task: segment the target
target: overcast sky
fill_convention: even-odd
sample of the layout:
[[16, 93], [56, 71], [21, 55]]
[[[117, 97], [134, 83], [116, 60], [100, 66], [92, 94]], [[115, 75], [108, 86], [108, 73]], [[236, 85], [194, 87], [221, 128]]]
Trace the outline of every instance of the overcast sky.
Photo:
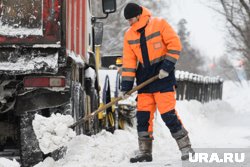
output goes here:
[[209, 0], [171, 0], [171, 5], [168, 13], [171, 13], [171, 18], [170, 23], [175, 24], [172, 26], [175, 26], [181, 18], [185, 18], [188, 22], [187, 27], [191, 34], [191, 39], [192, 43], [199, 48], [204, 56], [214, 57], [218, 57], [224, 54], [225, 48], [225, 41], [224, 43], [225, 33], [224, 34], [225, 29], [224, 26], [225, 22], [222, 17], [215, 12], [204, 5], [203, 3], [209, 3]]

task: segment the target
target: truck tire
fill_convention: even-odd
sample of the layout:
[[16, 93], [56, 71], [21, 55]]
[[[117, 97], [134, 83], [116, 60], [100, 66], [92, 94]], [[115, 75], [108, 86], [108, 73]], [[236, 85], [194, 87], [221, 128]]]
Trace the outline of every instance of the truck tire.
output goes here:
[[[80, 94], [81, 84], [78, 82], [73, 81], [71, 84], [71, 94], [72, 98], [71, 96], [72, 100], [72, 111], [71, 115], [76, 122], [79, 118], [79, 102]], [[74, 128], [74, 132], [75, 130], [78, 136], [79, 134], [79, 128], [78, 126]]]
[[[93, 112], [97, 110], [99, 106], [98, 94], [96, 89], [94, 88], [92, 88], [90, 93], [91, 103], [91, 111]], [[96, 133], [100, 132], [101, 129], [99, 125], [99, 120], [97, 114], [95, 117], [94, 115], [93, 122], [93, 134], [98, 134]]]
[[35, 112], [27, 112], [29, 113], [25, 113], [20, 116], [20, 154], [21, 162], [23, 167], [28, 167], [33, 166], [41, 161], [43, 161], [43, 154], [39, 147], [39, 144], [35, 134], [32, 126], [32, 122], [35, 116]]

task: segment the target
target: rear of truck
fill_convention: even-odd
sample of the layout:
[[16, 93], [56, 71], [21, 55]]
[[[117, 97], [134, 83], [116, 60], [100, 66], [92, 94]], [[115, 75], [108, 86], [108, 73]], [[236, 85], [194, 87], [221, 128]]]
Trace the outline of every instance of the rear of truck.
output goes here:
[[65, 28], [63, 26], [65, 17], [63, 13], [63, 1], [59, 0], [0, 0], [0, 130], [0, 137], [1, 151], [3, 156], [20, 156], [24, 166], [34, 165], [38, 161], [42, 160], [43, 155], [40, 150], [32, 128], [32, 123], [35, 113], [39, 113], [46, 116], [51, 114], [51, 109], [55, 109], [63, 105], [70, 104], [71, 95], [70, 88], [70, 67], [66, 57], [65, 38], [64, 32]]
[[[92, 32], [88, 29], [91, 18], [88, 22], [86, 17], [90, 17], [87, 0], [0, 0], [0, 156], [7, 157], [21, 157], [22, 166], [32, 166], [43, 159], [46, 155], [43, 154], [39, 148], [32, 126], [32, 121], [36, 113], [49, 117], [53, 113], [59, 112], [65, 114], [71, 114], [76, 120], [83, 117], [87, 95], [90, 88], [93, 88], [91, 94], [95, 90], [94, 96], [97, 104], [98, 96], [95, 84], [91, 84], [91, 79], [85, 86], [85, 71], [88, 67], [89, 58], [85, 58], [87, 54], [88, 42]], [[78, 128], [79, 134], [82, 128]], [[78, 57], [80, 61], [75, 61]]]
[[[94, 34], [96, 19], [106, 19], [108, 14], [116, 11], [116, 4], [115, 0], [102, 0], [102, 6], [105, 17], [93, 17], [90, 12], [91, 0], [0, 0], [0, 157], [19, 158], [23, 167], [33, 166], [44, 159], [47, 156], [51, 156], [55, 159], [62, 157], [61, 150], [57, 150], [49, 155], [44, 155], [41, 151], [32, 126], [32, 122], [36, 113], [48, 117], [53, 113], [71, 114], [75, 122], [99, 107], [99, 88], [95, 53], [95, 38]], [[77, 134], [83, 133], [89, 135], [97, 133], [100, 129], [99, 121], [96, 117], [74, 128]]]

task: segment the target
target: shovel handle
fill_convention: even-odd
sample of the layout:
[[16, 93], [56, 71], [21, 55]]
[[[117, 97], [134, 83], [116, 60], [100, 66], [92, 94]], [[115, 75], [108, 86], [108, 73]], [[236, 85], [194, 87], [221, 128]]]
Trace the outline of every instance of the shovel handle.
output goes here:
[[[86, 116], [83, 118], [82, 118], [70, 126], [69, 127], [69, 128], [73, 128], [87, 120], [93, 117], [102, 111], [103, 111], [108, 108], [112, 106], [112, 105], [117, 103], [119, 101], [123, 99], [122, 97], [118, 97], [114, 99], [114, 100], [99, 108], [87, 116]], [[125, 95], [129, 95], [129, 96], [140, 89], [151, 83], [159, 78], [158, 74], [157, 76], [156, 74], [155, 76], [147, 80], [139, 85], [135, 87], [129, 91], [125, 93]]]

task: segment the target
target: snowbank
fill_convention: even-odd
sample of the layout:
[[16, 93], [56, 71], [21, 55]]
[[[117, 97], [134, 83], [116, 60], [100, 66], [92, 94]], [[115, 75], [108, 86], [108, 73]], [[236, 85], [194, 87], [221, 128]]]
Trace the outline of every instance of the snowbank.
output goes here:
[[[177, 146], [168, 129], [164, 124], [158, 112], [155, 114], [154, 129], [154, 134], [153, 157], [154, 161], [150, 163], [130, 164], [128, 159], [135, 153], [138, 148], [136, 127], [116, 131], [113, 135], [111, 133], [104, 131], [91, 137], [83, 135], [77, 136], [69, 142], [67, 152], [63, 159], [56, 161], [50, 158], [45, 159], [44, 162], [39, 163], [34, 167], [93, 167], [97, 166], [108, 167], [125, 166], [138, 167], [151, 166], [155, 167], [170, 166], [182, 166], [180, 159], [180, 153]], [[203, 104], [195, 100], [189, 101], [178, 101], [176, 108], [186, 128], [189, 132], [192, 144], [194, 148], [250, 148], [250, 137], [249, 133], [250, 129], [250, 124], [249, 120], [250, 116], [250, 111], [247, 102], [250, 102], [248, 95], [250, 87], [242, 87], [234, 85], [230, 82], [225, 82], [224, 91], [224, 99]], [[244, 113], [238, 111], [238, 104], [243, 104], [242, 109], [245, 108]]]
[[119, 130], [114, 133], [114, 135], [108, 132], [104, 131], [96, 135], [91, 137], [83, 135], [78, 136], [71, 141], [68, 148], [67, 155], [65, 158], [53, 163], [50, 162], [51, 159], [49, 157], [49, 162], [46, 158], [45, 162], [39, 164], [34, 167], [48, 167], [65, 166], [69, 167], [72, 166], [76, 167], [103, 166], [117, 166], [117, 164], [122, 165], [124, 164], [124, 160], [126, 160], [129, 158], [131, 150], [137, 146], [135, 141], [137, 137], [135, 134], [130, 132], [135, 130], [131, 129], [127, 131], [123, 131]]
[[74, 121], [73, 118], [69, 115], [62, 115], [58, 113], [56, 114], [52, 114], [52, 116], [48, 118], [42, 116], [38, 114], [35, 115], [35, 119], [33, 121], [33, 128], [38, 139], [40, 148], [43, 152], [45, 154], [49, 153], [63, 146], [66, 146], [70, 140], [76, 136], [76, 133], [71, 129], [67, 127], [71, 125], [75, 122]]
[[[105, 131], [91, 137], [83, 135], [78, 136], [72, 140], [68, 146], [68, 150], [64, 158], [56, 162], [49, 158], [34, 167], [67, 167], [74, 166], [78, 167], [111, 166], [130, 166], [134, 167], [149, 166], [162, 166], [170, 164], [173, 166], [181, 166], [180, 153], [174, 139], [171, 136], [170, 132], [161, 119], [159, 112], [155, 113], [154, 137], [153, 154], [154, 160], [152, 163], [132, 164], [129, 163], [129, 158], [134, 155], [138, 148], [137, 141], [137, 133], [135, 127], [126, 129], [125, 131], [121, 130], [115, 131], [114, 135]], [[216, 101], [203, 105], [202, 103], [195, 101], [178, 101], [177, 105], [177, 109], [181, 118], [185, 126], [189, 131], [191, 140], [194, 148], [219, 148], [224, 147], [228, 148], [237, 147], [246, 147], [249, 142], [244, 136], [246, 136], [247, 129], [230, 127], [231, 131], [228, 131], [228, 125], [221, 122], [219, 116], [220, 114], [222, 120], [226, 114], [232, 114], [230, 118], [224, 121], [231, 121], [234, 116], [234, 110], [226, 102], [220, 101]], [[218, 120], [214, 120], [213, 118], [218, 118]]]

